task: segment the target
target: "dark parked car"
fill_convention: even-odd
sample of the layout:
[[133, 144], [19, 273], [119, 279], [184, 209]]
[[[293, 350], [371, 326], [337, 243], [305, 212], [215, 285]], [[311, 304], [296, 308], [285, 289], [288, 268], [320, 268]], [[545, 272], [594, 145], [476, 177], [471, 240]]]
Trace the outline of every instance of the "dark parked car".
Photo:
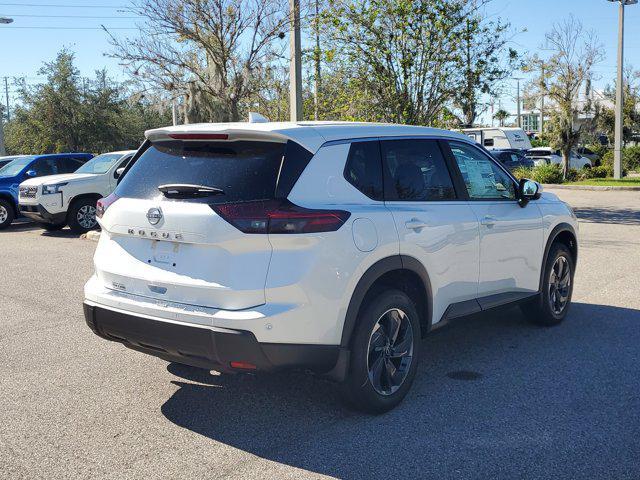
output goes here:
[[529, 158], [525, 157], [525, 152], [520, 150], [512, 149], [506, 149], [502, 150], [492, 150], [491, 152], [494, 157], [507, 168], [511, 171], [519, 167], [534, 167], [534, 162]]

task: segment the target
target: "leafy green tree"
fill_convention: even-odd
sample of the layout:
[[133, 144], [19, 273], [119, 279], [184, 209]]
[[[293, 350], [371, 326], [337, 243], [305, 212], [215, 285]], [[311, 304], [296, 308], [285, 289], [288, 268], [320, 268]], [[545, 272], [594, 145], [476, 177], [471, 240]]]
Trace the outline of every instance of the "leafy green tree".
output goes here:
[[[628, 143], [636, 135], [640, 135], [640, 71], [634, 71], [630, 66], [625, 69], [623, 120], [623, 143]], [[597, 120], [597, 125], [600, 130], [611, 138], [614, 136], [615, 122], [615, 113], [613, 108], [603, 108], [599, 113]], [[605, 89], [604, 95], [612, 102], [615, 103], [616, 93], [616, 86], [610, 86]]]
[[144, 130], [171, 123], [168, 108], [155, 108], [147, 102], [133, 101], [126, 85], [115, 82], [108, 77], [105, 71], [98, 71], [94, 79], [82, 78], [74, 64], [74, 54], [63, 49], [52, 62], [45, 63], [38, 73], [46, 77], [46, 82], [31, 87], [24, 84], [20, 86], [18, 103], [11, 120], [6, 126], [6, 149], [13, 154], [34, 154], [73, 151], [86, 151], [96, 153], [112, 150], [138, 147], [143, 139]]
[[461, 123], [463, 127], [472, 127], [478, 115], [485, 112], [490, 103], [482, 102], [482, 98], [490, 98], [495, 96], [503, 80], [510, 76], [515, 69], [521, 66], [517, 51], [507, 46], [510, 40], [508, 23], [503, 23], [500, 19], [490, 20], [480, 13], [469, 14], [465, 21], [460, 36], [461, 43], [460, 62], [460, 69], [462, 76], [455, 98], [455, 103], [462, 113]]
[[495, 112], [493, 118], [499, 121], [499, 125], [503, 128], [505, 120], [510, 116], [509, 112], [503, 109], [499, 109], [499, 110]]
[[551, 56], [541, 64], [545, 72], [545, 76], [541, 78], [540, 90], [553, 102], [553, 110], [548, 131], [551, 146], [561, 151], [563, 156], [563, 175], [565, 179], [569, 171], [569, 163], [570, 153], [580, 138], [580, 130], [575, 128], [574, 121], [579, 112], [577, 101], [580, 89], [590, 77], [593, 67], [602, 57], [602, 49], [593, 33], [585, 31], [581, 23], [573, 17], [554, 25], [546, 35], [546, 48], [551, 51]]
[[373, 120], [412, 124], [430, 124], [438, 115], [445, 105], [455, 97], [460, 77], [459, 73], [461, 36], [466, 26], [465, 20], [469, 15], [471, 3], [452, 0], [332, 0], [324, 15], [327, 35], [337, 56], [342, 56], [351, 73], [348, 84], [352, 87], [351, 93], [366, 97], [369, 106], [367, 120]]

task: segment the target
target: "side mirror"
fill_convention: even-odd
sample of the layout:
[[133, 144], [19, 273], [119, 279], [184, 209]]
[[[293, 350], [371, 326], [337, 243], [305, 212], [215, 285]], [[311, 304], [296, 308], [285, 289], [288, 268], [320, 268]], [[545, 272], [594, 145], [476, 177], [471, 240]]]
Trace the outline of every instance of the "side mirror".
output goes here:
[[538, 183], [532, 180], [528, 179], [521, 179], [519, 183], [518, 194], [518, 200], [521, 206], [523, 207], [527, 205], [529, 201], [536, 200], [540, 198], [542, 193], [542, 186]]
[[124, 173], [125, 167], [121, 167], [117, 169], [116, 170], [114, 174], [114, 178], [116, 179], [120, 179], [123, 173]]
[[35, 177], [37, 176], [37, 172], [34, 170], [29, 170], [24, 174], [28, 177]]

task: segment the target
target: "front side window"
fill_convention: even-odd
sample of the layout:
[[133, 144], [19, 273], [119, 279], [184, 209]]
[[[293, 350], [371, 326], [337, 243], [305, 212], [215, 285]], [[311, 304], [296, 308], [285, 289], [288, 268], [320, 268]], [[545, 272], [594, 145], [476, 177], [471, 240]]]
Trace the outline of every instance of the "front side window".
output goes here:
[[378, 141], [365, 141], [361, 142], [355, 142], [351, 144], [344, 174], [348, 182], [369, 198], [376, 200], [383, 200], [383, 180]]
[[449, 172], [437, 141], [433, 140], [406, 139], [404, 140], [386, 140], [381, 142], [381, 149], [384, 167], [390, 175], [394, 191], [389, 194], [389, 200], [414, 201], [431, 201], [454, 200], [456, 196], [452, 181]]
[[482, 200], [491, 200], [516, 199], [515, 185], [510, 176], [506, 173], [494, 162], [487, 156], [477, 149], [467, 144], [454, 142], [450, 142], [450, 147], [453, 155], [456, 161], [466, 186], [468, 194], [471, 199]]

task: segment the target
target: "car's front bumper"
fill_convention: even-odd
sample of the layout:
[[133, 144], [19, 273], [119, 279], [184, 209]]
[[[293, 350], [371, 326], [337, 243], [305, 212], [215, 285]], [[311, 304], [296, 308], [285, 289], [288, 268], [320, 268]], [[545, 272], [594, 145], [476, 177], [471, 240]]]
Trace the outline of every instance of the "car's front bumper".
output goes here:
[[84, 313], [86, 322], [93, 332], [104, 339], [121, 343], [132, 349], [158, 357], [168, 361], [221, 371], [238, 371], [255, 370], [251, 368], [234, 368], [231, 362], [240, 362], [245, 365], [254, 366], [256, 371], [270, 371], [295, 368], [309, 369], [321, 373], [326, 373], [335, 368], [340, 354], [340, 347], [336, 345], [322, 345], [263, 343], [258, 342], [253, 332], [186, 323], [137, 314], [98, 305], [89, 301], [84, 302]]
[[19, 206], [19, 210], [20, 214], [38, 222], [52, 224], [61, 224], [66, 222], [66, 212], [54, 213], [50, 212], [40, 204], [34, 205], [21, 203]]

